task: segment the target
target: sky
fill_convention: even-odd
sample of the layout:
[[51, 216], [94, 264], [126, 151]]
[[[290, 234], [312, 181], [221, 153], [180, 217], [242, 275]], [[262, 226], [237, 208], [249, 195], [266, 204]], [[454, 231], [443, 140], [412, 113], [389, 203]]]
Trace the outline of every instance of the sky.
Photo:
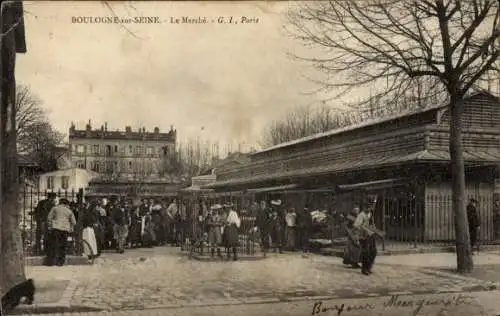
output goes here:
[[[72, 120], [80, 130], [91, 119], [93, 127], [98, 128], [106, 122], [110, 130], [123, 129], [129, 124], [134, 130], [144, 126], [151, 132], [156, 125], [166, 132], [172, 124], [177, 130], [180, 141], [200, 137], [205, 140], [238, 143], [244, 146], [256, 146], [261, 139], [261, 133], [266, 124], [282, 115], [292, 106], [314, 102], [312, 96], [304, 94], [313, 88], [312, 83], [303, 75], [311, 69], [287, 55], [301, 49], [301, 45], [283, 30], [285, 12], [294, 3], [284, 2], [199, 3], [191, 2], [109, 2], [111, 9], [100, 2], [63, 2], [25, 1], [26, 32], [28, 52], [17, 59], [16, 78], [19, 83], [28, 85], [43, 101], [53, 125], [66, 135]], [[75, 17], [115, 17], [123, 19], [145, 16], [158, 17], [161, 23], [153, 24], [115, 23], [72, 23]], [[207, 17], [207, 24], [170, 24], [172, 18]], [[217, 23], [218, 17], [232, 18], [239, 24]], [[241, 23], [242, 17], [258, 19], [258, 23]]]

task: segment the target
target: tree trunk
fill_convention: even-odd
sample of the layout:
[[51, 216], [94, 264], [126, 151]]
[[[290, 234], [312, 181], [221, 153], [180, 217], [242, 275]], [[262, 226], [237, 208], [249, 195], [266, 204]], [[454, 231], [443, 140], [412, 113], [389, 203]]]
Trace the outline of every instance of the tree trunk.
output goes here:
[[19, 188], [17, 160], [15, 117], [15, 79], [14, 75], [15, 67], [15, 47], [14, 32], [9, 32], [14, 22], [12, 3], [2, 3], [1, 21], [3, 37], [1, 44], [1, 71], [2, 77], [0, 94], [1, 98], [1, 109], [0, 113], [1, 127], [0, 131], [2, 142], [0, 161], [2, 165], [2, 181], [1, 186], [2, 198], [0, 202], [1, 218], [1, 228], [0, 277], [2, 292], [25, 280], [23, 249], [21, 233], [19, 226], [20, 215], [19, 208]]
[[465, 189], [465, 173], [463, 152], [462, 131], [462, 116], [464, 103], [462, 98], [451, 96], [450, 117], [450, 144], [449, 144], [451, 163], [452, 181], [452, 207], [454, 211], [455, 230], [456, 240], [457, 266], [458, 273], [470, 273], [473, 269], [473, 263], [471, 250], [467, 216], [466, 212]]

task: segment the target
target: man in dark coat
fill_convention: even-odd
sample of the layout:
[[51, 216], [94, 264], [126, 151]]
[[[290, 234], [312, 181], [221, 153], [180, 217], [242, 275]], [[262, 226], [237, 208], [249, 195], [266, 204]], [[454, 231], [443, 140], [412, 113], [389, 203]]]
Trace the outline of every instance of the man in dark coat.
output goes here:
[[265, 257], [270, 247], [269, 241], [270, 237], [269, 222], [270, 218], [269, 217], [269, 210], [267, 207], [266, 201], [262, 200], [256, 218], [256, 225], [259, 231], [260, 235], [261, 243], [261, 247]]
[[471, 248], [472, 252], [477, 242], [477, 237], [480, 226], [480, 221], [479, 216], [477, 211], [477, 207], [478, 205], [477, 200], [473, 199], [472, 198], [467, 206], [467, 213], [469, 228], [470, 240]]
[[312, 218], [310, 214], [309, 209], [306, 207], [302, 209], [297, 213], [297, 228], [298, 238], [302, 251], [307, 252], [309, 251], [309, 241], [310, 235], [312, 228]]
[[129, 219], [129, 215], [126, 211], [124, 207], [120, 205], [118, 200], [115, 196], [111, 201], [111, 220], [113, 224], [113, 235], [116, 242], [116, 252], [120, 253], [124, 253], [126, 239], [128, 235]]
[[[37, 253], [41, 253], [45, 254], [48, 247], [48, 240], [49, 242], [48, 234], [47, 221], [47, 217], [50, 211], [56, 204], [56, 194], [51, 192], [47, 194], [47, 199], [41, 200], [38, 204], [34, 211], [29, 214], [35, 217], [36, 225], [36, 243], [35, 248]], [[42, 238], [45, 244], [42, 250]]]
[[272, 200], [271, 203], [270, 224], [270, 228], [269, 228], [274, 248], [273, 252], [277, 252], [279, 250], [280, 253], [283, 253], [283, 248], [284, 230], [285, 226], [283, 212], [281, 208], [282, 203], [281, 200]]

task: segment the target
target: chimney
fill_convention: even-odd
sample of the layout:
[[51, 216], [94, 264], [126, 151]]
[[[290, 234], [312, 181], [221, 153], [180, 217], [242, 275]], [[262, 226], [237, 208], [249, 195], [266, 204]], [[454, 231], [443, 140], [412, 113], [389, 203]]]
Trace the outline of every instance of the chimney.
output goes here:
[[102, 124], [101, 126], [101, 130], [103, 133], [104, 129], [104, 126]]
[[173, 131], [173, 125], [170, 126], [170, 131]]
[[105, 122], [105, 123], [104, 127], [105, 125], [104, 130], [107, 131], [107, 122]]
[[138, 133], [141, 133], [142, 132], [142, 128], [139, 128], [138, 131]]
[[144, 126], [142, 130], [144, 134], [145, 132], [146, 134], [146, 128]]
[[130, 126], [125, 126], [125, 132], [127, 133], [131, 133], [132, 131], [132, 130]]
[[86, 131], [91, 131], [91, 120], [89, 120], [87, 125], [86, 126]]
[[154, 128], [154, 133], [157, 134], [159, 134], [159, 128], [157, 127]]

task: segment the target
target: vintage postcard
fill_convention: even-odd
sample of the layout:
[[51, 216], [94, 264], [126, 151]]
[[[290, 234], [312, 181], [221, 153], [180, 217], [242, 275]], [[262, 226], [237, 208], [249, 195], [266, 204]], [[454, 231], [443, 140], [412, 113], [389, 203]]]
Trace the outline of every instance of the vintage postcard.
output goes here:
[[67, 315], [319, 315], [365, 316], [420, 315], [441, 316], [500, 315], [500, 3], [496, 0], [373, 0], [318, 1], [3, 1], [1, 16], [0, 206], [2, 315], [62, 314]]

